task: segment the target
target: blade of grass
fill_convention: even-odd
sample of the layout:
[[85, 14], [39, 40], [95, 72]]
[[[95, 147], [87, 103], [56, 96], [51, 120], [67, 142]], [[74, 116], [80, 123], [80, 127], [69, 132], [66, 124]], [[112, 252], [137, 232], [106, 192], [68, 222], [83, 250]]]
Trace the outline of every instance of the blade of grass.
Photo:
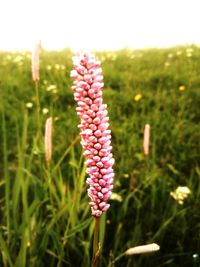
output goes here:
[[6, 125], [5, 114], [3, 110], [2, 117], [2, 124], [3, 142], [3, 157], [4, 171], [5, 189], [5, 196], [6, 214], [6, 225], [8, 233], [8, 245], [10, 242], [11, 235], [10, 226], [11, 228], [10, 219], [10, 179], [8, 169], [8, 158], [7, 139], [7, 132]]
[[56, 164], [52, 171], [52, 172], [56, 172], [55, 171], [60, 165], [64, 159], [70, 151], [73, 146], [77, 143], [80, 138], [80, 137], [78, 134], [71, 143], [66, 149], [65, 151], [61, 157]]
[[14, 267], [14, 265], [11, 259], [11, 257], [9, 253], [9, 251], [3, 238], [1, 234], [0, 232], [0, 241], [1, 253], [4, 252], [6, 257], [6, 260], [4, 256], [4, 259], [9, 263], [10, 267]]

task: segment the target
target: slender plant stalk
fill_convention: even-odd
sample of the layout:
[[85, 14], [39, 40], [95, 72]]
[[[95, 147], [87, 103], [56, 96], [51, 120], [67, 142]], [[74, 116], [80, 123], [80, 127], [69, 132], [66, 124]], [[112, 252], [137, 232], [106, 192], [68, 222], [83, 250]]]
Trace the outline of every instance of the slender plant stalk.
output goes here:
[[[28, 198], [28, 194], [29, 182], [28, 176], [22, 183], [22, 199], [24, 212], [24, 222], [26, 222], [28, 230], [28, 240], [32, 239], [31, 238], [31, 234], [30, 219], [29, 215]], [[21, 162], [22, 169], [25, 168], [25, 157], [27, 145], [28, 131], [29, 120], [28, 119], [28, 115], [27, 110], [24, 115], [24, 119], [23, 124], [24, 125], [22, 135], [22, 143], [20, 152]], [[24, 174], [21, 176], [25, 178]]]
[[52, 179], [51, 164], [51, 162], [47, 162], [47, 177], [48, 181], [46, 182], [48, 182], [49, 194], [50, 201], [52, 208], [53, 216], [55, 216], [55, 211], [53, 207], [54, 207], [53, 193], [52, 190], [53, 190]]
[[114, 263], [121, 259], [121, 258], [125, 256], [125, 252], [121, 254], [112, 261], [109, 263], [108, 267], [112, 267]]
[[10, 232], [11, 234], [10, 227], [10, 199], [10, 179], [8, 171], [8, 160], [7, 156], [8, 154], [7, 145], [6, 124], [5, 119], [5, 115], [3, 111], [2, 119], [2, 123], [3, 141], [3, 158], [4, 168], [5, 186], [5, 191], [6, 209], [6, 222], [8, 234], [8, 244], [10, 241]]
[[[11, 259], [10, 252], [0, 232], [0, 240], [1, 254], [4, 254], [3, 262], [5, 263], [4, 266], [14, 267], [14, 264], [13, 264]], [[10, 264], [8, 265], [7, 266], [7, 261]]]
[[39, 137], [40, 133], [40, 129], [41, 131], [40, 126], [41, 126], [40, 119], [40, 106], [39, 93], [39, 89], [38, 82], [36, 79], [35, 83], [35, 87], [36, 101], [36, 110], [37, 126], [37, 137]]
[[94, 239], [93, 237], [93, 254], [92, 263], [92, 267], [97, 267], [99, 262], [100, 254], [100, 248], [99, 235], [100, 225], [100, 221], [101, 217], [96, 217], [95, 220]]
[[80, 136], [78, 134], [73, 140], [69, 146], [67, 148], [61, 157], [56, 164], [52, 171], [54, 173], [58, 168], [66, 156], [74, 145], [80, 140]]

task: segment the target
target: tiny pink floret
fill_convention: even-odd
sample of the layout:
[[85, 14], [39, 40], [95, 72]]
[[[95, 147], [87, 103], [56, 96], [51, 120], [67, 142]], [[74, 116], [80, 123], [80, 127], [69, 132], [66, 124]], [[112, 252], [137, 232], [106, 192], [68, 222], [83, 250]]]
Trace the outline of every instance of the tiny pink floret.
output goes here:
[[90, 202], [92, 215], [99, 218], [110, 206], [107, 202], [112, 193], [114, 172], [113, 169], [114, 159], [111, 152], [112, 148], [111, 143], [111, 131], [108, 130], [109, 124], [109, 120], [107, 108], [107, 105], [103, 104], [102, 91], [103, 85], [103, 78], [102, 74], [101, 63], [95, 59], [93, 55], [89, 53], [81, 53], [73, 58], [74, 69], [71, 72], [71, 76], [74, 80], [72, 88], [74, 92], [74, 98], [77, 103], [76, 111], [81, 121], [78, 126], [81, 131], [81, 143], [84, 149], [84, 155], [86, 158], [86, 165], [87, 167], [86, 172], [89, 176], [85, 182], [89, 185], [88, 194], [91, 200]]

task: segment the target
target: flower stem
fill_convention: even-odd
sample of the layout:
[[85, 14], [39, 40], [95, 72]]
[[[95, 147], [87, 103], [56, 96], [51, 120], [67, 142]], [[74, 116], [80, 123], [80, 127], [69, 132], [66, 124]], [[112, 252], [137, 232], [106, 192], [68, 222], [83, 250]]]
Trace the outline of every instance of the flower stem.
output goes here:
[[99, 237], [100, 221], [100, 217], [96, 217], [95, 220], [94, 239], [93, 237], [93, 254], [92, 263], [92, 267], [97, 267], [99, 262], [100, 252], [100, 246]]
[[109, 263], [108, 267], [110, 267], [115, 266], [113, 264], [119, 260], [126, 255], [124, 254], [126, 253], [123, 253], [121, 254], [112, 261]]
[[38, 81], [35, 81], [35, 85], [36, 101], [36, 114], [37, 118], [36, 116], [37, 120], [37, 133], [41, 134], [40, 133], [40, 129], [41, 131], [40, 126], [41, 126], [40, 123], [40, 105], [39, 94]]

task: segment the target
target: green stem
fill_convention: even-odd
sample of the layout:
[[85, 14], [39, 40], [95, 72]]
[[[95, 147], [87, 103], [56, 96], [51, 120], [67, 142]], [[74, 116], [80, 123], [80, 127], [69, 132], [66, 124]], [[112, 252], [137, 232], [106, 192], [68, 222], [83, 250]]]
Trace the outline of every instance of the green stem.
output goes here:
[[69, 148], [68, 146], [64, 153], [58, 161], [52, 171], [53, 174], [60, 165], [65, 158], [66, 156], [74, 145], [78, 142], [76, 141], [79, 141], [80, 137], [81, 136], [77, 135], [69, 146]]
[[51, 166], [51, 162], [47, 162], [47, 180], [49, 192], [49, 196], [50, 202], [52, 209], [53, 217], [55, 217], [54, 203], [53, 196], [53, 191], [52, 191], [54, 188], [52, 182], [52, 177]]
[[41, 131], [40, 126], [40, 105], [39, 94], [38, 81], [35, 81], [35, 86], [36, 102], [36, 110], [37, 126], [37, 135], [40, 134], [40, 129]]
[[97, 217], [96, 216], [95, 220], [94, 238], [93, 239], [93, 254], [92, 263], [92, 267], [97, 267], [99, 262], [100, 252], [100, 248], [99, 235], [100, 223], [100, 219], [101, 218]]
[[11, 234], [10, 227], [10, 179], [8, 171], [8, 157], [7, 140], [7, 133], [5, 115], [3, 110], [2, 119], [2, 123], [3, 141], [3, 156], [4, 170], [5, 188], [5, 193], [6, 211], [6, 222], [8, 234], [8, 245], [10, 242], [10, 232]]
[[117, 257], [111, 262], [109, 263], [108, 267], [112, 267], [114, 263], [121, 259], [121, 258], [125, 256], [125, 253], [120, 254], [118, 257]]

